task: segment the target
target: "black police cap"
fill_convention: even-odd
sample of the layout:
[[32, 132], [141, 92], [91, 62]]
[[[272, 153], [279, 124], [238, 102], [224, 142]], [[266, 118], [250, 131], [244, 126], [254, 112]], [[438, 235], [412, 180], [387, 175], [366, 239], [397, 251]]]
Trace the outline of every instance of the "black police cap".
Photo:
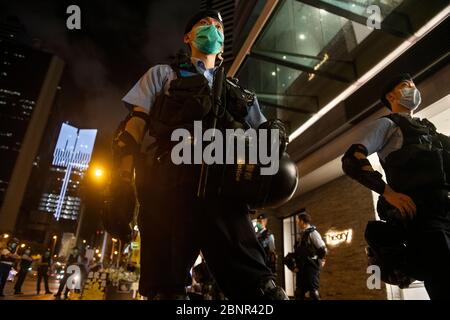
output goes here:
[[191, 31], [194, 25], [198, 23], [201, 19], [208, 17], [209, 17], [213, 18], [217, 20], [223, 25], [223, 20], [219, 11], [209, 9], [211, 10], [204, 10], [199, 12], [190, 18], [190, 19], [186, 25], [184, 34], [186, 34]]
[[262, 213], [259, 215], [258, 215], [257, 219], [259, 220], [266, 219], [267, 218], [266, 214]]
[[384, 105], [390, 109], [391, 109], [390, 102], [386, 99], [386, 95], [390, 92], [399, 84], [403, 81], [412, 81], [412, 76], [408, 73], [403, 73], [405, 74], [400, 74], [395, 77], [390, 81], [388, 83], [384, 88], [381, 94], [380, 100], [384, 103]]
[[12, 238], [8, 241], [8, 245], [14, 243], [19, 244], [20, 240], [14, 237]]

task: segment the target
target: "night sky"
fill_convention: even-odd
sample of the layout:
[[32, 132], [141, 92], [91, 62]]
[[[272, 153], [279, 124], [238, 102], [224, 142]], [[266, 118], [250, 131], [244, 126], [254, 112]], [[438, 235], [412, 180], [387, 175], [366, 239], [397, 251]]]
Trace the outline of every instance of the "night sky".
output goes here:
[[[61, 84], [62, 88], [60, 102], [63, 118], [73, 125], [83, 128], [95, 128], [99, 129], [93, 160], [104, 161], [109, 151], [109, 146], [113, 131], [120, 121], [127, 113], [120, 99], [153, 64], [167, 63], [170, 56], [184, 46], [182, 41], [184, 26], [189, 17], [199, 10], [200, 0], [143, 0], [126, 1], [122, 0], [90, 1], [8, 1], [0, 0], [0, 11], [9, 15], [17, 16], [24, 25], [34, 44], [61, 57], [67, 63]], [[67, 6], [77, 4], [81, 9], [81, 30], [67, 30], [66, 19], [70, 16], [66, 12]]]

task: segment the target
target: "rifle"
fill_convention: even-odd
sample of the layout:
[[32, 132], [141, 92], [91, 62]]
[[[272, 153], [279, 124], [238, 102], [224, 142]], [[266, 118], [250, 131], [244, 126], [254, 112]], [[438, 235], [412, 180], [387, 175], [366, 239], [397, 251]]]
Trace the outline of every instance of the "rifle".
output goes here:
[[[215, 132], [217, 125], [217, 119], [220, 117], [219, 112], [223, 106], [222, 105], [222, 95], [224, 83], [224, 68], [220, 66], [216, 71], [214, 75], [213, 88], [213, 104], [212, 108], [213, 114], [211, 129], [213, 129], [213, 134], [211, 138], [211, 142], [213, 142], [215, 138]], [[207, 181], [208, 181], [209, 166], [202, 159], [202, 164], [200, 176], [198, 185], [197, 196], [200, 198], [205, 198]]]

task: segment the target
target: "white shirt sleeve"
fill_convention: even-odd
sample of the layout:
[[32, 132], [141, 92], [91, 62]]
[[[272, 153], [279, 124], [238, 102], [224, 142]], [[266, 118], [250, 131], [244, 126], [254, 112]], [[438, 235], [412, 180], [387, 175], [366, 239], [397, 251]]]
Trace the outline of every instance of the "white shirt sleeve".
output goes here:
[[130, 109], [134, 106], [138, 106], [144, 108], [148, 113], [152, 105], [154, 104], [156, 96], [160, 93], [164, 85], [167, 80], [169, 75], [173, 72], [169, 65], [156, 65], [148, 70], [139, 80], [128, 93], [124, 96], [122, 100], [125, 104]]
[[316, 249], [318, 249], [326, 246], [324, 241], [323, 240], [320, 234], [317, 230], [313, 230], [315, 231], [311, 232], [310, 237], [312, 243]]
[[272, 233], [269, 237], [269, 249], [270, 251], [274, 251], [276, 250], [275, 243], [274, 235]]
[[395, 129], [396, 125], [393, 121], [385, 117], [378, 119], [368, 125], [364, 127], [366, 134], [363, 139], [362, 139], [356, 143], [361, 144], [366, 147], [368, 151], [368, 155], [380, 151], [389, 139], [392, 129]]

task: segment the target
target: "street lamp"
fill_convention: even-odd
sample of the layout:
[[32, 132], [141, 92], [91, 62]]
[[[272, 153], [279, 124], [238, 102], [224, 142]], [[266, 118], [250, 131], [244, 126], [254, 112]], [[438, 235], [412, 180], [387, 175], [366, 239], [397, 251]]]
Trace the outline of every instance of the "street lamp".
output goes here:
[[[81, 190], [80, 189], [82, 199], [88, 196], [87, 193], [87, 188], [89, 188], [89, 183], [95, 184], [96, 188], [101, 187], [100, 190], [104, 190], [101, 188], [105, 185], [107, 178], [106, 171], [100, 166], [89, 166], [88, 176], [90, 178], [87, 185], [83, 186]], [[76, 234], [75, 235], [77, 245], [78, 243], [82, 226], [84, 217], [85, 209], [85, 204], [83, 199], [80, 212], [77, 224]], [[83, 240], [82, 243], [86, 245], [86, 240]], [[100, 192], [100, 196], [102, 196], [101, 191], [97, 190], [96, 192]]]
[[94, 181], [101, 183], [102, 182], [105, 180], [105, 170], [100, 166], [96, 166], [91, 169], [91, 175]]
[[94, 173], [96, 177], [100, 177], [103, 176], [103, 170], [98, 168], [94, 171], [96, 172]]
[[53, 240], [52, 250], [52, 254], [56, 253], [55, 252], [56, 247], [57, 237], [55, 234], [53, 237], [54, 242]]
[[6, 232], [3, 236], [4, 240], [5, 239], [9, 238], [9, 234], [6, 234]]
[[25, 248], [26, 244], [22, 243], [24, 244], [21, 244], [20, 248], [21, 246], [21, 248]]
[[114, 238], [110, 239], [112, 240], [112, 245], [110, 259], [112, 263], [114, 257], [115, 245], [118, 240]]

